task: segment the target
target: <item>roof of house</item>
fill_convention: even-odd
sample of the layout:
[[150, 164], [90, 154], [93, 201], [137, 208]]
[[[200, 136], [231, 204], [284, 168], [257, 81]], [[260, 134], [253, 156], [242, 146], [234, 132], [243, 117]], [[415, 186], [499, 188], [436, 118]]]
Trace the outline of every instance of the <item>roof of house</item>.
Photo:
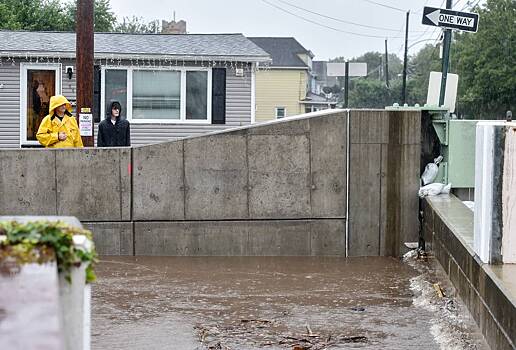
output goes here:
[[307, 64], [297, 55], [299, 54], [306, 54], [313, 58], [314, 56], [312, 52], [304, 48], [295, 38], [289, 37], [249, 37], [248, 39], [252, 41], [271, 55], [272, 59], [271, 67], [293, 67], [308, 68]]
[[308, 92], [305, 98], [303, 100], [299, 101], [304, 104], [326, 104], [335, 105], [337, 102], [334, 97], [330, 98], [328, 98], [309, 92]]
[[[94, 33], [95, 57], [114, 57], [127, 58], [172, 56], [186, 59], [190, 57], [209, 59], [236, 59], [254, 61], [270, 61], [270, 56], [265, 51], [241, 34], [137, 34], [115, 33]], [[67, 57], [75, 57], [76, 34], [72, 32], [40, 32], [18, 31], [0, 31], [0, 55], [4, 55], [11, 53], [20, 53], [29, 55], [57, 55]]]

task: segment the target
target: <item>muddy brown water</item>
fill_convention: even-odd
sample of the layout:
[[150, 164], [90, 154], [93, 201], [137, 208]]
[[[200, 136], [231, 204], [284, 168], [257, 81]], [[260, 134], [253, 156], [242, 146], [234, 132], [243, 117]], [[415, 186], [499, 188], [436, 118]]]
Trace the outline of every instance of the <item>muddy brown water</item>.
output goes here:
[[[462, 303], [454, 295], [454, 291], [442, 271], [432, 259], [407, 263], [391, 258], [250, 257], [103, 257], [97, 268], [98, 280], [93, 286], [92, 315], [92, 349], [407, 349], [489, 349]], [[437, 296], [432, 283], [438, 283], [445, 294], [445, 298]]]

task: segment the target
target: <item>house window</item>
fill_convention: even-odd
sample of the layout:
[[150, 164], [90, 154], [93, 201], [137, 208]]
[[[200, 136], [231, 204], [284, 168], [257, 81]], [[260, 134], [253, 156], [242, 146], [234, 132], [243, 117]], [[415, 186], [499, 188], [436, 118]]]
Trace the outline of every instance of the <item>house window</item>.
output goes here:
[[208, 89], [207, 91], [208, 72], [204, 71], [186, 71], [186, 120], [207, 120], [207, 109]]
[[121, 117], [127, 117], [127, 70], [105, 70], [105, 108], [106, 114], [110, 114], [110, 108], [112, 102], [117, 101], [121, 104], [122, 108]]
[[133, 70], [132, 119], [171, 119], [180, 120], [181, 85], [181, 72], [175, 71], [159, 71]]
[[275, 115], [277, 119], [278, 119], [282, 118], [286, 116], [286, 109], [283, 107], [276, 107], [275, 110]]
[[[211, 123], [212, 95], [212, 70], [208, 68], [190, 67], [171, 69], [148, 69], [127, 67], [115, 68], [103, 68], [103, 85], [104, 91], [102, 95], [103, 101], [102, 105], [107, 114], [112, 99], [120, 102], [128, 120], [138, 123]], [[125, 102], [128, 108], [123, 108]]]

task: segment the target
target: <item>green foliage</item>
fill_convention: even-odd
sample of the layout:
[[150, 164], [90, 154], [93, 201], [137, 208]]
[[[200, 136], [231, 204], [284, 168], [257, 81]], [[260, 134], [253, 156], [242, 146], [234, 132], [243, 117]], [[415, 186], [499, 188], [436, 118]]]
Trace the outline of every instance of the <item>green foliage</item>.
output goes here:
[[117, 23], [112, 31], [118, 32], [125, 33], [158, 33], [161, 31], [159, 27], [159, 21], [152, 21], [146, 24], [141, 17], [132, 16], [131, 18], [127, 17], [123, 17], [122, 22]]
[[66, 17], [65, 12], [59, 0], [0, 0], [0, 29], [7, 30], [30, 30], [34, 31], [39, 30], [66, 30]]
[[[76, 13], [77, 0], [69, 2], [63, 2], [59, 0], [0, 0], [0, 29], [7, 30], [49, 31], [75, 31]], [[116, 18], [114, 14], [111, 10], [109, 0], [95, 0], [94, 5], [94, 30], [97, 32], [108, 32], [114, 29], [116, 22]]]
[[441, 60], [439, 57], [439, 48], [433, 45], [427, 44], [414, 56], [409, 59], [408, 70], [409, 71], [407, 85], [407, 90], [411, 96], [411, 100], [422, 105], [426, 103], [429, 79], [430, 71], [441, 71]]
[[[93, 282], [96, 278], [93, 268], [97, 260], [97, 255], [93, 246], [91, 250], [85, 250], [74, 247], [73, 238], [74, 235], [84, 235], [92, 241], [92, 235], [89, 231], [72, 227], [62, 222], [56, 222], [38, 221], [22, 224], [15, 222], [0, 222], [0, 236], [5, 236], [4, 240], [0, 240], [0, 251], [7, 251], [8, 253], [18, 257], [24, 257], [21, 262], [29, 261], [31, 252], [53, 250], [56, 259], [59, 273], [65, 273], [65, 278], [70, 282], [70, 269], [81, 264], [87, 264], [86, 269], [86, 283]], [[25, 256], [23, 252], [27, 253]]]
[[485, 7], [474, 9], [480, 16], [478, 33], [465, 33], [456, 35], [455, 41], [452, 45], [452, 68], [455, 67], [460, 77], [458, 106], [460, 111], [468, 117], [477, 118], [500, 118], [504, 116], [506, 109], [516, 109], [516, 2], [512, 0], [487, 0]]
[[[387, 87], [383, 81], [377, 80], [356, 79], [350, 84], [349, 103], [350, 108], [383, 108], [387, 106], [391, 106], [395, 103], [401, 103], [402, 80], [398, 79], [391, 82], [390, 87]], [[409, 81], [407, 84], [407, 103], [411, 104], [420, 103], [414, 95], [412, 83]]]
[[[94, 0], [94, 32], [112, 32], [116, 24], [116, 18], [114, 14], [111, 10], [109, 0]], [[77, 0], [73, 1], [65, 4], [64, 8], [65, 8], [67, 28], [68, 31], [75, 31], [76, 16], [77, 10]]]
[[383, 108], [391, 103], [393, 96], [393, 90], [387, 88], [384, 81], [359, 79], [354, 81], [350, 89], [349, 98], [349, 106], [352, 108]]
[[[365, 79], [376, 79], [385, 81], [385, 64], [384, 60], [385, 58], [385, 54], [378, 52], [367, 52], [360, 56], [349, 59], [349, 62], [362, 62], [367, 63], [367, 69], [368, 75]], [[388, 55], [389, 79], [392, 80], [399, 78], [398, 75], [402, 72], [403, 64], [399, 57], [392, 53]], [[342, 56], [329, 60], [329, 62], [345, 62], [346, 58]]]

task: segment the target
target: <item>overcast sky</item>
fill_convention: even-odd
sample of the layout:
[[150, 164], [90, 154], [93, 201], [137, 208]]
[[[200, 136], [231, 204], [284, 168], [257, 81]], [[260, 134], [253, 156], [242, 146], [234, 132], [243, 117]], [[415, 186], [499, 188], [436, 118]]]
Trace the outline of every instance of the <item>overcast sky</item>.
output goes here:
[[[388, 51], [402, 57], [404, 40], [405, 11], [410, 9], [409, 42], [409, 53], [415, 53], [422, 45], [436, 41], [425, 41], [418, 44], [413, 43], [426, 39], [434, 39], [439, 37], [440, 30], [421, 24], [423, 6], [444, 7], [444, 0], [327, 0], [323, 1], [305, 0], [184, 0], [180, 1], [166, 0], [110, 0], [112, 9], [120, 20], [124, 16], [134, 16], [143, 17], [146, 22], [157, 19], [171, 20], [175, 11], [177, 20], [184, 19], [187, 23], [187, 32], [192, 33], [241, 33], [248, 36], [295, 37], [306, 49], [313, 51], [316, 60], [326, 60], [337, 56], [354, 57], [369, 51], [384, 51], [384, 39], [388, 37]], [[468, 0], [453, 0], [453, 10], [469, 9]], [[354, 25], [345, 22], [352, 22], [363, 26]], [[469, 4], [479, 2], [470, 0]], [[364, 36], [351, 34], [346, 32], [356, 33]], [[330, 19], [319, 15], [335, 18]]]

